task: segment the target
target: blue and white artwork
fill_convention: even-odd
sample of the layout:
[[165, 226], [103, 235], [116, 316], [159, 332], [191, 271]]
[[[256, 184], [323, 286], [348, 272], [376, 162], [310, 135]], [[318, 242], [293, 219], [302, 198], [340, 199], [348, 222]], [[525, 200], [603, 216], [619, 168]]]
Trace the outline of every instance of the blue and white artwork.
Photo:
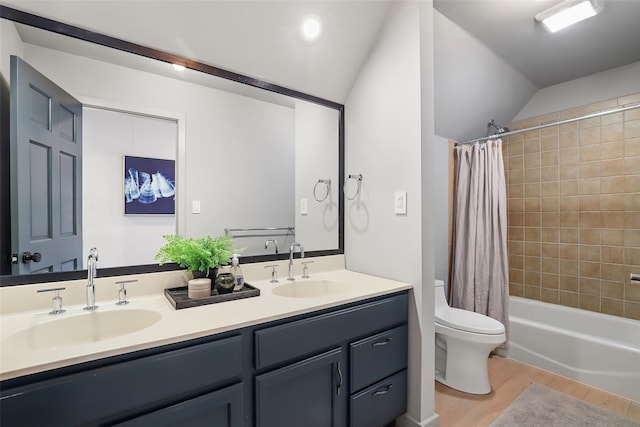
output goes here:
[[139, 157], [124, 156], [124, 186], [125, 214], [155, 215], [160, 214], [175, 214], [175, 161], [171, 160]]

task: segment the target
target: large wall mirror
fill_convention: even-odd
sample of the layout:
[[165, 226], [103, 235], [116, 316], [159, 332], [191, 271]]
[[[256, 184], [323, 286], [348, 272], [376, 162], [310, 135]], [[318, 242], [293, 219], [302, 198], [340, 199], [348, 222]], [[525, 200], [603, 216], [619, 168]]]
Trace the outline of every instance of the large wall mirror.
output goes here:
[[[308, 256], [343, 253], [344, 110], [343, 105], [176, 56], [2, 6], [0, 8], [2, 95], [2, 178], [20, 179], [16, 171], [31, 168], [30, 187], [38, 189], [29, 196], [16, 197], [15, 184], [2, 183], [2, 238], [2, 286], [84, 278], [84, 258], [92, 246], [100, 249], [100, 276], [141, 273], [177, 268], [172, 266], [159, 267], [154, 259], [166, 233], [191, 237], [231, 234], [237, 247], [244, 249], [242, 263], [288, 258], [290, 243], [301, 242]], [[6, 111], [15, 109], [11, 71], [21, 69], [13, 63], [26, 64], [81, 103], [81, 115], [66, 122], [72, 136], [77, 130], [81, 151], [66, 169], [80, 171], [81, 179], [74, 185], [64, 185], [65, 179], [42, 170], [58, 160], [49, 158], [37, 140], [28, 153], [32, 162], [7, 161], [13, 132], [8, 131], [15, 118]], [[39, 261], [24, 259], [25, 247], [17, 247], [17, 235], [27, 228], [28, 240], [47, 241], [68, 215], [74, 219], [67, 228], [80, 237], [77, 259], [54, 266], [43, 251]], [[158, 184], [156, 160], [172, 166], [163, 196], [174, 201], [175, 213], [147, 210], [137, 214], [127, 210], [128, 171], [136, 170], [134, 192], [144, 191], [146, 179]], [[57, 202], [62, 208], [62, 219], [46, 215]], [[28, 84], [32, 102], [46, 92]], [[62, 190], [50, 190], [50, 181], [63, 182]], [[33, 207], [33, 213], [23, 214], [22, 200]], [[33, 221], [27, 226], [15, 226], [26, 217]], [[70, 187], [77, 189], [77, 196], [72, 195]], [[142, 158], [145, 163], [131, 166]]]

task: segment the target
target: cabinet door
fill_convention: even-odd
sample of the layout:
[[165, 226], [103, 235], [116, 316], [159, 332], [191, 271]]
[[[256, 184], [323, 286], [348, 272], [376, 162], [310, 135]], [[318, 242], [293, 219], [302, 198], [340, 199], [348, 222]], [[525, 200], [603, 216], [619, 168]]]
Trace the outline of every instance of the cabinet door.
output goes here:
[[167, 427], [171, 426], [208, 427], [243, 427], [243, 399], [242, 384], [237, 384], [232, 386], [183, 402], [125, 422], [117, 425], [129, 427]]
[[344, 381], [346, 377], [342, 350], [338, 348], [256, 377], [256, 427], [341, 427], [345, 425], [346, 415], [346, 397], [349, 391]]

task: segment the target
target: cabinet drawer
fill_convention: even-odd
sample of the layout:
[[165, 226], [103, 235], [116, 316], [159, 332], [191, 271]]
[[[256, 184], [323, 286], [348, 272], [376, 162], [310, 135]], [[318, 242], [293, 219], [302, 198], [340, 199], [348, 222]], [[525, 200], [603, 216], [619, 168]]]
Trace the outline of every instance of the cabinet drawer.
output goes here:
[[381, 381], [351, 397], [350, 427], [381, 427], [390, 423], [396, 418], [401, 415], [406, 411], [407, 394], [407, 380], [406, 369]]
[[258, 369], [322, 351], [344, 341], [348, 341], [396, 326], [407, 322], [407, 292], [391, 297], [320, 315], [260, 330], [255, 332], [256, 365]]
[[407, 364], [407, 326], [403, 325], [350, 344], [350, 362], [351, 372], [350, 381], [352, 393], [394, 373], [405, 368]]
[[10, 390], [3, 391], [0, 425], [41, 426], [66, 426], [88, 424], [97, 424], [99, 420], [110, 419], [118, 414], [128, 414], [152, 404], [163, 401], [169, 402], [175, 396], [210, 387], [240, 375], [242, 371], [242, 340], [241, 335], [220, 340], [90, 370]]
[[141, 427], [188, 426], [192, 427], [199, 426], [243, 427], [243, 406], [244, 402], [242, 384], [232, 386], [183, 402], [119, 424], [118, 427]]

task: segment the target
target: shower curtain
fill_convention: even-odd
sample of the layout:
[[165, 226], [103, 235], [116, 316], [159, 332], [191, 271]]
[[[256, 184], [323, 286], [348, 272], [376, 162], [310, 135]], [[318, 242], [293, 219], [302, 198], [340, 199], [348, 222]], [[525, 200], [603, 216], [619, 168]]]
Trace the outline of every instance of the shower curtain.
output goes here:
[[456, 146], [455, 174], [453, 255], [452, 264], [451, 306], [477, 312], [486, 315], [502, 322], [506, 330], [508, 326], [508, 271], [506, 189], [501, 139]]

